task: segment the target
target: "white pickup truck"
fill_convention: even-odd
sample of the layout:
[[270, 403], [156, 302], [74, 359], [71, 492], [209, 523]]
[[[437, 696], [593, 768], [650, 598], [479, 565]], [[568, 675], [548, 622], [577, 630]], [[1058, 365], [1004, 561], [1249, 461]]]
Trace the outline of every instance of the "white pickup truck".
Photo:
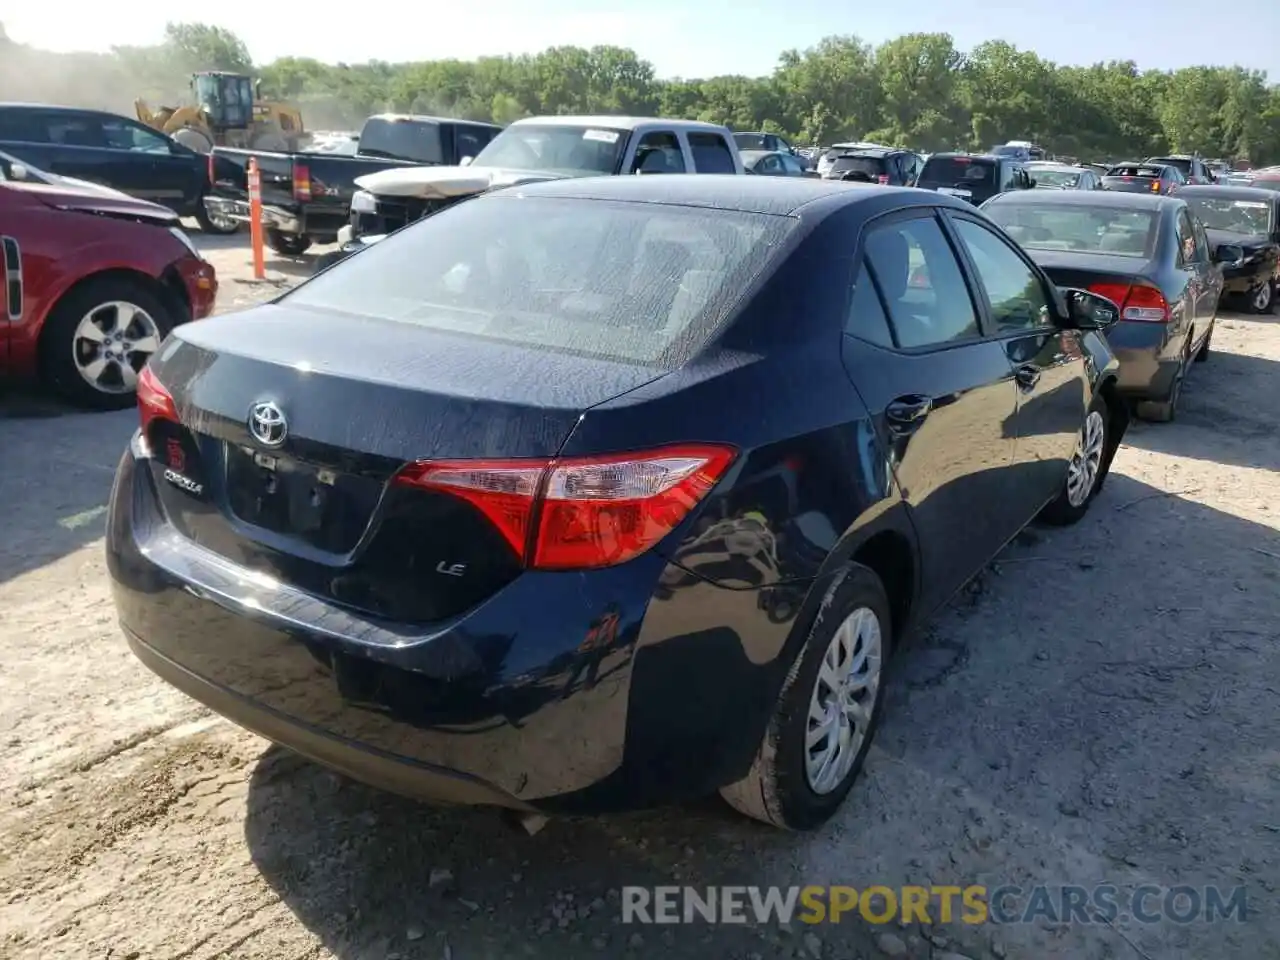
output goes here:
[[[744, 167], [732, 134], [726, 127], [695, 121], [656, 118], [559, 116], [526, 118], [510, 124], [474, 157], [455, 167], [406, 167], [383, 170], [357, 178], [351, 209], [351, 223], [338, 235], [344, 254], [456, 201], [493, 189], [542, 180], [589, 176], [675, 173], [744, 174]], [[320, 262], [323, 267], [341, 255], [332, 254]]]

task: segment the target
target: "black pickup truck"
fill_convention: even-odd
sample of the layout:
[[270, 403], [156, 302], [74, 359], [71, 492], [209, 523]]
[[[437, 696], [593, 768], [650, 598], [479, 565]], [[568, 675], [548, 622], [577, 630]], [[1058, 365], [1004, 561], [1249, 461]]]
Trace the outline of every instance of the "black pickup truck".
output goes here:
[[314, 243], [334, 243], [339, 230], [348, 223], [356, 178], [379, 171], [403, 166], [454, 166], [467, 157], [475, 157], [502, 128], [493, 124], [425, 116], [385, 114], [368, 118], [359, 136], [359, 151], [353, 157], [321, 152], [279, 153], [215, 147], [212, 154], [219, 161], [217, 179], [204, 204], [211, 215], [238, 221], [248, 221], [247, 168], [250, 158], [257, 158], [260, 173], [266, 244], [274, 250], [285, 255], [299, 255]]
[[223, 234], [238, 230], [238, 223], [209, 215], [203, 202], [210, 188], [210, 159], [134, 120], [102, 111], [36, 104], [0, 103], [0, 149], [38, 170], [119, 190], [132, 196], [168, 207], [181, 216], [195, 216], [204, 232]]

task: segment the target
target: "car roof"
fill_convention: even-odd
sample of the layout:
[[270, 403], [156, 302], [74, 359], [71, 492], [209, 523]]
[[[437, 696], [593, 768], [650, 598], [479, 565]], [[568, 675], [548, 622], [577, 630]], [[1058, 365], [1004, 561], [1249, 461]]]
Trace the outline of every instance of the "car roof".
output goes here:
[[1003, 157], [987, 153], [969, 153], [955, 151], [957, 152], [940, 152], [932, 154], [929, 158], [929, 160], [936, 158], [946, 159], [951, 158], [967, 158], [973, 160], [979, 160], [991, 162], [997, 162], [1011, 159], [1008, 157]]
[[502, 129], [500, 125], [484, 121], [475, 121], [456, 118], [426, 115], [395, 113], [381, 113], [367, 117], [365, 123], [374, 120], [385, 120], [391, 122], [405, 122], [403, 121], [446, 123], [462, 123], [487, 127], [498, 129]]
[[744, 161], [751, 160], [757, 160], [767, 156], [780, 156], [785, 155], [783, 151], [756, 149], [739, 150], [739, 152]]
[[1029, 168], [1036, 170], [1049, 170], [1067, 172], [1079, 172], [1088, 168], [1080, 165], [1067, 164], [1048, 161], [1033, 161], [1025, 165]]
[[1012, 191], [998, 195], [987, 202], [991, 204], [1016, 202], [1022, 204], [1053, 206], [1066, 205], [1097, 206], [1159, 210], [1165, 207], [1180, 204], [1181, 188], [1176, 196], [1172, 196], [1149, 193], [1131, 193], [1102, 190], [1090, 191], [1044, 191], [1032, 190]]
[[801, 209], [820, 217], [834, 210], [864, 204], [878, 212], [908, 206], [946, 206], [972, 211], [972, 205], [931, 191], [795, 177], [751, 177], [729, 174], [670, 174], [657, 176], [568, 178], [510, 187], [489, 195], [496, 197], [505, 195], [643, 203], [654, 203], [784, 216], [799, 216]]
[[122, 116], [111, 111], [63, 105], [27, 102], [0, 102], [0, 110], [18, 109], [23, 110], [38, 110], [42, 112], [87, 114], [94, 115]]
[[1177, 192], [1180, 197], [1185, 195], [1194, 196], [1217, 197], [1241, 200], [1260, 200], [1274, 202], [1278, 199], [1276, 191], [1266, 189], [1243, 186], [1233, 186], [1213, 184], [1190, 184], [1179, 188]]
[[514, 127], [530, 125], [541, 126], [590, 127], [608, 129], [635, 129], [648, 126], [660, 126], [665, 128], [723, 133], [727, 129], [720, 125], [699, 121], [651, 117], [592, 115], [579, 115], [577, 116], [531, 116], [514, 121], [510, 126]]
[[1110, 164], [1109, 168], [1132, 166], [1137, 167], [1168, 168], [1171, 164], [1155, 161], [1139, 160], [1127, 160]]

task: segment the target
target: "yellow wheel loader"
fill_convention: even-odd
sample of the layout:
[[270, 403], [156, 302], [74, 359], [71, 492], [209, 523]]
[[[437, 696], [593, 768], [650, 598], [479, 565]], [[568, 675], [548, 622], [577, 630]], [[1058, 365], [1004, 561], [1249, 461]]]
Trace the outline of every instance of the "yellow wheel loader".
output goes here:
[[139, 121], [164, 133], [197, 152], [208, 153], [215, 145], [268, 151], [291, 152], [301, 149], [309, 139], [299, 109], [282, 103], [260, 100], [258, 85], [242, 74], [208, 71], [194, 74], [191, 83], [194, 106], [162, 107], [154, 113], [142, 99], [134, 101]]

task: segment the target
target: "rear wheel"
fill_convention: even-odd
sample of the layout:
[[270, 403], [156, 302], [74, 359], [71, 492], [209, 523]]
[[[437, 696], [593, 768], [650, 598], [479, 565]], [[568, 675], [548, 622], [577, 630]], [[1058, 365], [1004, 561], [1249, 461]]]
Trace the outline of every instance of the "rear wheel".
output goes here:
[[891, 623], [889, 602], [880, 579], [867, 567], [854, 564], [821, 607], [802, 649], [788, 673], [751, 769], [742, 780], [722, 788], [721, 794], [730, 805], [747, 816], [784, 829], [805, 831], [822, 825], [837, 811], [861, 770], [882, 711], [885, 668], [891, 649]]
[[181, 144], [198, 153], [207, 154], [211, 152], [214, 143], [204, 132], [192, 127], [183, 127], [172, 135], [174, 140]]
[[299, 256], [312, 246], [312, 239], [300, 234], [287, 234], [275, 229], [266, 229], [265, 234], [265, 241], [267, 246], [277, 253], [288, 256]]
[[1090, 407], [1077, 438], [1076, 448], [1068, 465], [1066, 477], [1058, 496], [1043, 509], [1040, 519], [1049, 524], [1064, 526], [1076, 523], [1086, 514], [1104, 479], [1106, 456], [1110, 437], [1109, 418], [1110, 410], [1104, 397], [1097, 395]]
[[205, 207], [202, 197], [197, 204], [194, 215], [203, 233], [214, 235], [228, 235], [236, 233], [240, 228], [240, 222], [228, 217], [217, 215], [211, 215]]
[[126, 408], [134, 403], [138, 375], [178, 319], [171, 306], [142, 281], [119, 277], [104, 277], [75, 288], [56, 305], [46, 321], [41, 335], [40, 350], [41, 369], [45, 382], [66, 399], [81, 406], [102, 410]]
[[1161, 401], [1140, 401], [1136, 406], [1136, 414], [1143, 419], [1155, 422], [1173, 422], [1176, 417], [1177, 407], [1190, 360], [1190, 338], [1188, 338], [1167, 397]]
[[1253, 312], [1259, 314], [1269, 314], [1272, 310], [1275, 292], [1273, 282], [1269, 279], [1253, 292], [1250, 299], [1250, 306]]

